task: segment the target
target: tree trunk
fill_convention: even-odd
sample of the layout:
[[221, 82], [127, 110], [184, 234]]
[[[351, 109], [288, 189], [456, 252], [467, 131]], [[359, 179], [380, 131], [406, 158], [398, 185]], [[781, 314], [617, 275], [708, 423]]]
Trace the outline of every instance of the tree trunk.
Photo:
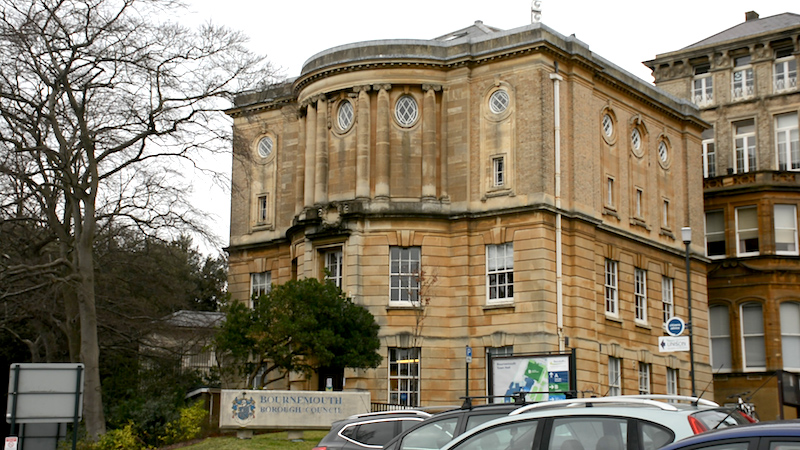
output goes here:
[[69, 357], [71, 362], [80, 362], [81, 358], [80, 314], [76, 290], [72, 284], [66, 284], [61, 287], [62, 296], [64, 300], [65, 310], [65, 320], [63, 324], [63, 331], [67, 338]]
[[[80, 318], [81, 350], [81, 360], [85, 367], [84, 419], [88, 435], [93, 439], [100, 435], [105, 433], [105, 422], [103, 410], [99, 364], [99, 352], [94, 281], [94, 267], [92, 247], [93, 238], [84, 234], [92, 234], [92, 230], [83, 229], [84, 233], [76, 233], [76, 267], [79, 277], [77, 295]], [[90, 221], [94, 219], [94, 214], [87, 216], [85, 220]]]

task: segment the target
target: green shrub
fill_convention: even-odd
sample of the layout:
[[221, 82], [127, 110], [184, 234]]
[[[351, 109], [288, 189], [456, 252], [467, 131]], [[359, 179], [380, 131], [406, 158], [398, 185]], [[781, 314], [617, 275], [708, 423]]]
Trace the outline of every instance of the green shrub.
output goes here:
[[180, 417], [176, 420], [168, 423], [165, 428], [164, 435], [159, 437], [160, 441], [167, 445], [179, 442], [188, 441], [200, 437], [203, 433], [205, 425], [207, 421], [208, 413], [203, 402], [197, 402], [192, 405], [180, 409]]
[[144, 444], [139, 438], [134, 430], [134, 425], [130, 423], [122, 428], [111, 430], [101, 436], [99, 440], [95, 443], [90, 445], [91, 450], [139, 450], [152, 448]]

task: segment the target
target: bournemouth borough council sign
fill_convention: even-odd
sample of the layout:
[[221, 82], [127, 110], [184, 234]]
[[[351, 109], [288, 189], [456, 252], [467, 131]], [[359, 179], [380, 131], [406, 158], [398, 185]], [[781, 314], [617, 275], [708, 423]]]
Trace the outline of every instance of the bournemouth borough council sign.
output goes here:
[[329, 429], [332, 422], [357, 414], [370, 412], [370, 392], [339, 392], [264, 390], [222, 390], [220, 401], [220, 428], [227, 429]]

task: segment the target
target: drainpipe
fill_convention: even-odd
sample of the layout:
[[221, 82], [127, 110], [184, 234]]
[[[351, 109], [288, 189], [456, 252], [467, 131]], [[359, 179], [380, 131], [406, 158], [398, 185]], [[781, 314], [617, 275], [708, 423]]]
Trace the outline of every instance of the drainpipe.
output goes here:
[[554, 61], [554, 68], [555, 72], [550, 74], [550, 78], [554, 84], [554, 167], [555, 197], [556, 219], [555, 229], [556, 235], [555, 249], [556, 251], [556, 290], [557, 312], [557, 328], [559, 352], [565, 352], [565, 347], [563, 325], [563, 291], [562, 268], [562, 225], [561, 202], [561, 179], [560, 156], [560, 83], [563, 79], [558, 73], [558, 62]]

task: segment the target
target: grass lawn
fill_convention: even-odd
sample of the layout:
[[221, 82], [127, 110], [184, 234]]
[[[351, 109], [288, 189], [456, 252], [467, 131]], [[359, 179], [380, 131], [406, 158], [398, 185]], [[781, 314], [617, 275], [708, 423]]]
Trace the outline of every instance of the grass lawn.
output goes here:
[[183, 447], [180, 449], [199, 450], [300, 450], [310, 450], [327, 434], [326, 430], [304, 431], [302, 441], [288, 441], [288, 432], [281, 432], [257, 434], [251, 439], [237, 439], [235, 433], [221, 437], [215, 437], [209, 438], [197, 443]]

